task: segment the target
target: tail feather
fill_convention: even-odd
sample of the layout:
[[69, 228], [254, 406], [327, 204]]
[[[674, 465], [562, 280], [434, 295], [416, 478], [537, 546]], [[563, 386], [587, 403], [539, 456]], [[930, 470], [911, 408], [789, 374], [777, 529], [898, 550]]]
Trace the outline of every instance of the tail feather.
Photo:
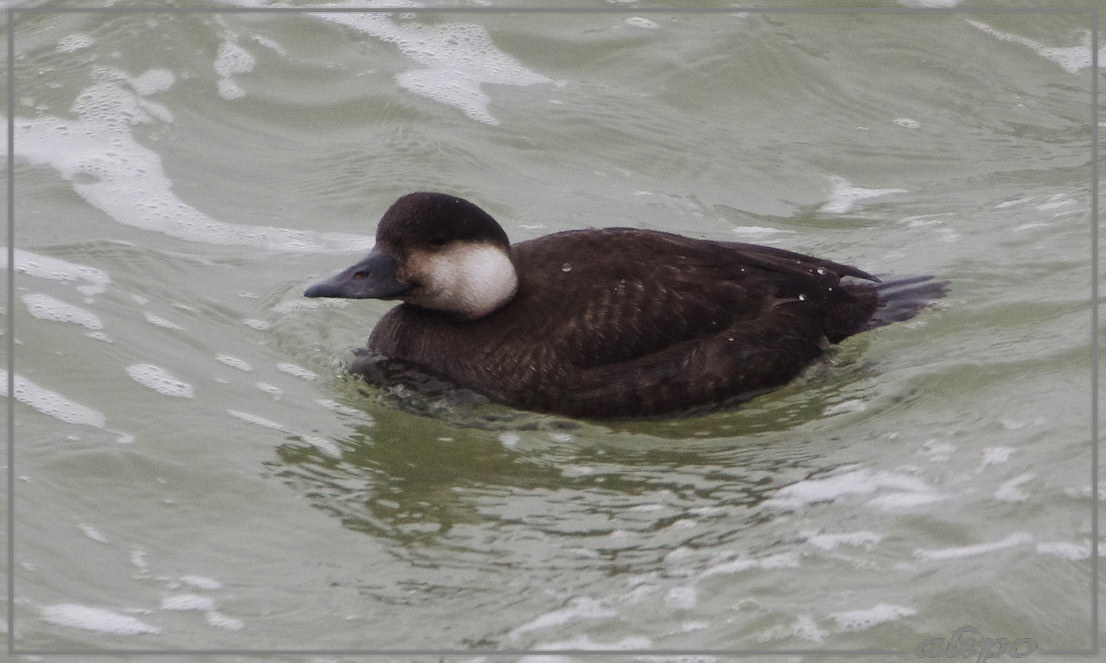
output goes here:
[[878, 298], [877, 308], [874, 314], [862, 327], [859, 331], [865, 331], [911, 319], [948, 293], [949, 281], [935, 281], [932, 276], [910, 276], [879, 281], [875, 285]]

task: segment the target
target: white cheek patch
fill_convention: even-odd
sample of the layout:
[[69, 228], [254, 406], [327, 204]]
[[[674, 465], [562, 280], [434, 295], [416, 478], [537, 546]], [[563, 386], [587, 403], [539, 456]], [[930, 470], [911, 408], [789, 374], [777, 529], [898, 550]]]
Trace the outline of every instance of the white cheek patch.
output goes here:
[[408, 260], [413, 275], [422, 284], [405, 301], [424, 307], [457, 313], [471, 319], [485, 316], [509, 301], [517, 291], [518, 281], [514, 266], [503, 247], [488, 243], [459, 243], [437, 252], [412, 254]]

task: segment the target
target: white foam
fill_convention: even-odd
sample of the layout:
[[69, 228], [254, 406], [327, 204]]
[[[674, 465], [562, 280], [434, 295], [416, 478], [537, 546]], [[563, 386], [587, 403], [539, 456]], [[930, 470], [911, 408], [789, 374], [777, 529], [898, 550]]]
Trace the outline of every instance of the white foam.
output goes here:
[[827, 406], [822, 413], [826, 416], [832, 416], [842, 414], [861, 412], [865, 411], [868, 407], [867, 402], [861, 399], [849, 399]]
[[935, 493], [895, 492], [875, 497], [866, 504], [883, 510], [900, 509], [921, 506], [943, 500], [946, 496]]
[[659, 24], [652, 20], [644, 17], [635, 16], [633, 17], [629, 17], [624, 20], [624, 23], [633, 27], [645, 29], [657, 29], [661, 27]]
[[912, 215], [903, 218], [901, 223], [905, 223], [909, 228], [939, 226], [944, 223], [943, 218], [952, 216], [946, 212], [939, 214]]
[[1011, 502], [1025, 502], [1028, 498], [1028, 494], [1021, 490], [1019, 486], [1032, 480], [1036, 476], [1032, 473], [1024, 473], [1001, 484], [995, 491], [993, 495], [996, 500]]
[[205, 613], [205, 620], [211, 626], [228, 630], [236, 631], [242, 629], [244, 625], [242, 620], [225, 615], [213, 610]]
[[740, 226], [732, 228], [732, 232], [736, 234], [757, 237], [780, 234], [795, 234], [795, 231], [781, 229], [769, 227], [753, 226]]
[[587, 465], [567, 465], [561, 467], [561, 476], [568, 478], [574, 478], [593, 475], [597, 469]]
[[128, 375], [136, 382], [162, 395], [179, 398], [192, 398], [194, 394], [193, 386], [180, 380], [166, 370], [153, 364], [136, 364], [125, 368]]
[[341, 448], [331, 440], [316, 436], [306, 436], [300, 435], [301, 439], [312, 446], [320, 452], [332, 458], [342, 458], [342, 453]]
[[236, 410], [226, 410], [230, 415], [243, 421], [256, 425], [287, 433], [293, 432], [289, 427], [257, 415]]
[[313, 381], [318, 379], [318, 374], [315, 373], [301, 366], [291, 363], [279, 363], [275, 365], [277, 369], [283, 372], [308, 381]]
[[760, 560], [745, 558], [739, 558], [719, 563], [708, 568], [701, 573], [699, 577], [707, 577], [718, 574], [730, 574], [743, 572], [752, 569], [768, 569], [797, 568], [799, 564], [799, 556], [792, 552], [787, 552], [770, 556]]
[[219, 79], [217, 83], [217, 90], [219, 95], [225, 99], [229, 100], [233, 100], [241, 98], [245, 96], [245, 91], [232, 79], [228, 77]]
[[888, 489], [896, 492], [871, 501], [871, 505], [884, 507], [903, 506], [933, 502], [944, 498], [919, 479], [896, 473], [861, 468], [822, 478], [800, 481], [782, 488], [771, 498], [764, 503], [768, 506], [792, 509], [819, 502], [827, 502], [846, 495], [865, 495]]
[[664, 556], [663, 561], [666, 564], [676, 564], [694, 557], [695, 553], [691, 549], [684, 546], [680, 546], [672, 550]]
[[1081, 212], [1085, 209], [1078, 201], [1069, 195], [1064, 193], [1052, 194], [1045, 202], [1035, 206], [1039, 211], [1046, 212], [1054, 212], [1054, 216], [1060, 216], [1073, 213]]
[[80, 525], [80, 528], [87, 537], [97, 542], [106, 544], [110, 542], [102, 533], [95, 528], [89, 525]]
[[264, 331], [271, 328], [271, 324], [266, 321], [258, 319], [243, 319], [242, 322], [247, 327], [260, 331]]
[[216, 356], [216, 360], [226, 365], [241, 371], [248, 372], [253, 370], [252, 366], [243, 360], [229, 355], [221, 354]]
[[[1065, 494], [1076, 499], [1090, 499], [1092, 496], [1091, 486], [1085, 484], [1083, 485], [1070, 485], [1064, 488]], [[1098, 501], [1106, 501], [1106, 482], [1099, 482], [1096, 493]]]
[[1057, 556], [1072, 561], [1078, 561], [1090, 558], [1091, 552], [1091, 545], [1087, 542], [1081, 543], [1059, 542], [1041, 542], [1036, 545], [1036, 551], [1040, 554], [1045, 554]]
[[[532, 646], [532, 650], [551, 650], [555, 651], [574, 650], [614, 651], [623, 650], [646, 650], [652, 648], [652, 642], [649, 638], [642, 636], [630, 636], [614, 643], [597, 642], [586, 635], [579, 635], [567, 640], [539, 643]], [[518, 659], [519, 663], [556, 663], [576, 661], [580, 659], [557, 655], [553, 656], [547, 655], [528, 655]], [[655, 660], [656, 657], [648, 657]]]
[[867, 189], [856, 187], [843, 178], [835, 176], [831, 178], [831, 188], [830, 199], [819, 207], [819, 211], [826, 213], [843, 214], [850, 212], [860, 201], [897, 193], [906, 193], [907, 189], [897, 188]]
[[245, 93], [231, 77], [235, 74], [248, 73], [254, 69], [255, 63], [255, 57], [228, 36], [220, 45], [214, 62], [213, 67], [220, 77], [218, 84], [219, 95], [226, 99], [232, 100], [244, 97]]
[[[631, 575], [625, 582], [629, 589], [625, 594], [617, 598], [618, 603], [633, 604], [640, 602], [642, 598], [656, 592], [660, 587], [657, 582], [659, 575], [656, 571], [651, 573]], [[581, 548], [576, 548], [572, 550], [575, 556], [587, 559], [595, 559], [599, 556], [594, 554], [590, 555]]]
[[90, 36], [79, 33], [75, 33], [66, 36], [59, 41], [57, 47], [57, 51], [63, 53], [72, 53], [92, 46], [95, 42]]
[[185, 240], [212, 244], [247, 246], [280, 251], [337, 252], [361, 252], [374, 245], [371, 237], [338, 233], [320, 233], [265, 226], [251, 226], [220, 222], [176, 197], [157, 153], [140, 144], [131, 131], [134, 125], [173, 121], [171, 113], [162, 105], [146, 99], [144, 95], [165, 91], [174, 80], [171, 72], [155, 69], [133, 78], [111, 67], [98, 69], [100, 80], [81, 91], [71, 109], [78, 119], [66, 119], [50, 116], [15, 119], [16, 156], [29, 162], [54, 168], [86, 202], [122, 224]]
[[[105, 416], [97, 411], [68, 399], [54, 392], [44, 388], [17, 374], [14, 377], [14, 388], [16, 400], [30, 406], [42, 413], [66, 423], [86, 425], [102, 429], [106, 422]], [[8, 371], [0, 368], [0, 396], [8, 397]]]
[[[271, 311], [277, 313], [289, 313], [301, 311], [310, 311], [334, 305], [343, 301], [341, 300], [313, 299], [302, 300], [298, 299], [280, 302], [271, 307]], [[257, 297], [251, 295], [250, 298], [257, 299]]]
[[155, 634], [160, 633], [161, 629], [134, 618], [103, 609], [67, 603], [48, 606], [42, 608], [43, 619], [49, 623], [103, 633], [122, 635]]
[[[175, 82], [175, 76], [171, 71], [163, 69], [151, 69], [135, 77], [127, 77], [127, 83], [139, 97], [144, 97], [169, 90]], [[166, 111], [155, 110], [161, 105], [154, 105], [148, 100], [142, 99], [138, 102], [148, 111], [153, 111], [156, 116], [168, 122], [172, 121], [172, 115]]]
[[920, 127], [920, 123], [912, 118], [902, 117], [893, 120], [893, 123], [904, 128], [912, 129], [916, 129]]
[[830, 617], [837, 623], [839, 630], [847, 632], [867, 629], [879, 624], [895, 621], [903, 617], [912, 616], [918, 613], [915, 609], [897, 605], [881, 603], [871, 608], [830, 614]]
[[824, 630], [818, 627], [814, 619], [807, 615], [800, 615], [789, 625], [780, 624], [769, 628], [759, 635], [759, 640], [763, 642], [793, 638], [814, 642], [822, 642], [827, 634]]
[[696, 588], [690, 586], [677, 586], [669, 590], [664, 599], [665, 603], [672, 608], [682, 610], [690, 610], [696, 606], [698, 597]]
[[[406, 71], [395, 76], [398, 84], [412, 93], [458, 109], [471, 119], [493, 125], [500, 123], [488, 110], [490, 99], [480, 87], [489, 84], [526, 86], [551, 80], [527, 69], [513, 58], [497, 49], [483, 26], [454, 23], [427, 25], [412, 22], [398, 23], [386, 13], [326, 13], [313, 15], [318, 18], [344, 25], [396, 46], [401, 52], [425, 68]], [[416, 3], [385, 0], [381, 2], [351, 2], [322, 5], [328, 7], [415, 7]]]
[[952, 547], [940, 549], [921, 549], [915, 550], [914, 555], [920, 559], [932, 561], [956, 559], [980, 555], [1026, 543], [1032, 540], [1032, 536], [1025, 532], [1016, 532], [1000, 540], [988, 543]]
[[923, 443], [923, 451], [921, 452], [929, 457], [930, 462], [941, 463], [949, 461], [957, 448], [955, 445], [945, 442], [939, 442], [933, 438]]
[[344, 415], [363, 418], [371, 421], [372, 417], [363, 411], [347, 406], [330, 399], [317, 399], [316, 403], [330, 410]]
[[1009, 447], [986, 447], [983, 452], [982, 466], [1006, 464], [1017, 449]]
[[99, 330], [103, 328], [103, 323], [96, 315], [82, 308], [67, 303], [45, 294], [39, 293], [31, 293], [23, 296], [22, 300], [30, 314], [35, 318], [57, 322], [74, 323], [91, 330]]
[[618, 612], [604, 606], [597, 600], [587, 597], [579, 597], [571, 600], [568, 606], [542, 615], [512, 630], [509, 636], [516, 638], [527, 632], [546, 629], [564, 624], [574, 620], [580, 619], [599, 620], [617, 616]]
[[287, 56], [287, 50], [277, 42], [267, 37], [260, 35], [253, 35], [251, 38], [260, 45], [271, 50], [281, 56]]
[[151, 313], [146, 312], [144, 316], [147, 322], [161, 328], [179, 330], [184, 330], [184, 328], [166, 319]]
[[785, 552], [768, 556], [760, 560], [760, 566], [765, 569], [799, 568], [799, 556], [793, 552]]
[[[1092, 66], [1090, 35], [1090, 31], [1084, 31], [1081, 44], [1069, 47], [1049, 47], [1029, 38], [1011, 33], [1000, 31], [981, 21], [965, 19], [968, 24], [1000, 40], [1017, 44], [1031, 49], [1039, 55], [1061, 67], [1067, 73], [1074, 74]], [[1106, 59], [1106, 47], [1099, 50], [1098, 58], [1100, 62]]]
[[272, 396], [278, 400], [283, 396], [283, 390], [276, 386], [271, 384], [259, 381], [254, 384], [256, 388]]
[[186, 575], [179, 578], [181, 582], [203, 590], [215, 590], [223, 588], [223, 584], [217, 580], [208, 577], [196, 575]]
[[260, 426], [298, 437], [303, 441], [314, 447], [322, 453], [333, 458], [340, 458], [342, 454], [339, 446], [329, 439], [316, 436], [301, 435], [286, 425], [253, 414], [236, 410], [226, 410], [230, 415], [245, 422]]
[[146, 551], [139, 549], [132, 549], [129, 555], [129, 558], [132, 565], [139, 569], [144, 570], [148, 569], [148, 564], [146, 560]]
[[215, 601], [209, 597], [189, 593], [165, 597], [161, 603], [162, 610], [183, 611], [207, 611], [215, 609]]
[[221, 43], [213, 67], [220, 76], [228, 77], [234, 74], [251, 72], [255, 65], [255, 59], [251, 54], [232, 40], [228, 39]]
[[869, 550], [883, 539], [883, 536], [871, 531], [857, 531], [848, 533], [828, 534], [816, 534], [807, 539], [807, 543], [819, 549], [829, 551], [834, 550], [843, 545], [853, 547], [862, 547]]
[[[107, 274], [99, 269], [29, 252], [15, 248], [14, 253], [14, 270], [32, 277], [69, 282], [84, 281], [86, 285], [78, 285], [76, 289], [83, 294], [91, 296], [103, 293], [111, 280]], [[0, 269], [6, 269], [8, 265], [7, 250], [0, 250]]]

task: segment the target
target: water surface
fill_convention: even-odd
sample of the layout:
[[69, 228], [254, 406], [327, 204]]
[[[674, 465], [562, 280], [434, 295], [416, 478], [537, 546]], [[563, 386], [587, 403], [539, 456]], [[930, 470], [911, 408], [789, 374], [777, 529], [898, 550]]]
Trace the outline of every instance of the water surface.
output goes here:
[[[1087, 15], [653, 13], [632, 3], [605, 14], [246, 13], [24, 14], [16, 23], [15, 154], [15, 357], [15, 647], [24, 650], [158, 649], [424, 649], [905, 650], [970, 623], [988, 638], [1033, 638], [1042, 650], [1089, 647], [1091, 371], [1090, 53]], [[855, 337], [788, 387], [731, 411], [661, 421], [593, 423], [369, 389], [340, 368], [391, 303], [304, 300], [303, 287], [351, 263], [371, 246], [377, 218], [396, 197], [412, 190], [440, 190], [472, 199], [500, 220], [514, 242], [576, 227], [623, 225], [780, 246], [857, 265], [876, 274], [934, 274], [951, 282], [950, 296], [920, 318]]]

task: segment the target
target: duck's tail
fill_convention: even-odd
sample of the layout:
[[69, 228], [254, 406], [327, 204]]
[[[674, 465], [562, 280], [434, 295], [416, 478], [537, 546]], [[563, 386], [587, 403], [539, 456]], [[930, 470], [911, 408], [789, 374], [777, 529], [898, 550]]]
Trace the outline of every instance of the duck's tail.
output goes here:
[[911, 319], [948, 293], [949, 281], [935, 281], [933, 276], [911, 276], [881, 280], [875, 284], [878, 300], [876, 311], [859, 331], [864, 331]]

